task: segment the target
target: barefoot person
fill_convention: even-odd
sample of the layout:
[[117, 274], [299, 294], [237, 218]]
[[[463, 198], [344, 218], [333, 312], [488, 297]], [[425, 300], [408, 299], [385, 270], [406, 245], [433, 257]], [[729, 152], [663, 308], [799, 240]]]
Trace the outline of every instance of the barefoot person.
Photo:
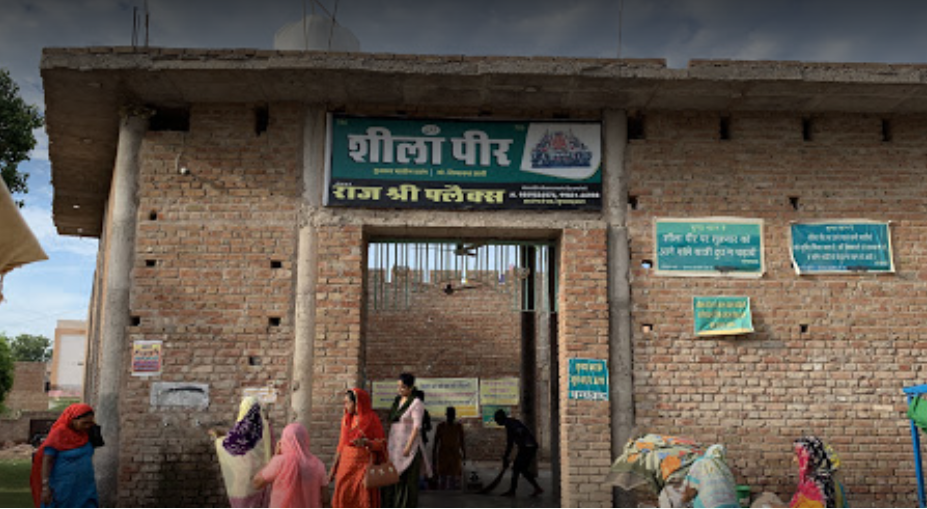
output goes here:
[[494, 418], [497, 424], [506, 428], [507, 445], [503, 460], [503, 470], [509, 466], [509, 458], [513, 445], [517, 445], [518, 449], [513, 466], [511, 488], [501, 496], [513, 497], [516, 495], [519, 476], [524, 476], [534, 488], [533, 496], [540, 495], [544, 491], [537, 482], [535, 476], [531, 473], [530, 468], [538, 450], [538, 444], [533, 434], [521, 421], [507, 416], [504, 410], [500, 409], [495, 412]]

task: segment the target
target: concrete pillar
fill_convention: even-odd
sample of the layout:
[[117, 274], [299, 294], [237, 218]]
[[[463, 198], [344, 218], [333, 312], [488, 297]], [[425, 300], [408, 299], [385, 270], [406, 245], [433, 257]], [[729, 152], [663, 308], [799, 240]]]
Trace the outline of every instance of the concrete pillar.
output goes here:
[[103, 309], [100, 326], [101, 336], [98, 401], [95, 410], [95, 419], [101, 428], [107, 445], [95, 451], [95, 469], [101, 506], [114, 507], [117, 502], [120, 442], [119, 394], [123, 387], [123, 375], [127, 370], [127, 328], [130, 322], [130, 305], [131, 273], [134, 255], [137, 210], [138, 206], [137, 186], [140, 147], [148, 125], [148, 113], [129, 113], [124, 116], [120, 125], [115, 165], [111, 186], [109, 210], [109, 229], [105, 245], [107, 262], [103, 282]]
[[307, 429], [311, 426], [313, 360], [316, 306], [316, 290], [318, 263], [318, 235], [315, 221], [322, 207], [325, 177], [326, 112], [321, 106], [311, 106], [307, 108], [303, 136], [303, 201], [300, 219], [297, 266], [297, 283], [295, 303], [295, 338], [293, 360], [291, 407], [291, 419], [302, 423]]
[[[630, 252], [627, 224], [628, 188], [628, 174], [625, 164], [625, 155], [627, 143], [627, 117], [624, 111], [606, 110], [604, 121], [604, 154], [605, 166], [603, 185], [606, 202], [606, 216], [608, 237], [609, 362], [611, 413], [611, 447], [612, 459], [619, 457], [634, 427], [632, 335], [631, 324]], [[613, 494], [614, 507], [630, 506], [625, 498], [628, 494], [616, 488]]]
[[520, 419], [537, 437], [537, 380], [536, 323], [537, 313], [535, 309], [536, 301], [536, 266], [535, 259], [537, 250], [535, 246], [520, 246], [519, 251], [521, 262], [521, 267], [528, 268], [529, 276], [523, 287], [524, 294], [522, 303], [521, 322], [521, 363], [520, 367], [521, 387], [521, 414]]

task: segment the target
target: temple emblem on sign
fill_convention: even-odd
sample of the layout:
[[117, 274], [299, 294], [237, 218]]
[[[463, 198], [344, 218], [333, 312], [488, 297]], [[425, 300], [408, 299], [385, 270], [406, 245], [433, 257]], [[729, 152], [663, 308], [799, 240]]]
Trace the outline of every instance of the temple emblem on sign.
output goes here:
[[562, 131], [546, 132], [534, 147], [531, 152], [532, 167], [538, 168], [589, 167], [593, 156], [592, 151], [588, 149], [584, 143], [570, 131], [566, 132]]

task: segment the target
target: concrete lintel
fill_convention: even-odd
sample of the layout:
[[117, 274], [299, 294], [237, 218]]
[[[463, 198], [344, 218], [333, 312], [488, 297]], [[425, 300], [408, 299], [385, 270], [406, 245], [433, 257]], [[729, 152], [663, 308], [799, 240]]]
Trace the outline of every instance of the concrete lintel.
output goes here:
[[[100, 236], [101, 223], [99, 207], [106, 195], [97, 183], [107, 179], [114, 151], [119, 98], [134, 98], [151, 106], [222, 102], [282, 102], [327, 105], [330, 109], [364, 107], [368, 110], [401, 105], [404, 110], [431, 111], [530, 111], [544, 119], [563, 112], [584, 118], [602, 108], [736, 112], [773, 111], [788, 114], [842, 113], [927, 114], [927, 65], [713, 60], [693, 60], [686, 69], [667, 68], [663, 60], [588, 58], [454, 56], [222, 49], [100, 48], [47, 48], [43, 53], [41, 68], [47, 108], [46, 116], [55, 189], [55, 222], [60, 234]], [[89, 192], [88, 202], [79, 209], [68, 208], [76, 192]]]

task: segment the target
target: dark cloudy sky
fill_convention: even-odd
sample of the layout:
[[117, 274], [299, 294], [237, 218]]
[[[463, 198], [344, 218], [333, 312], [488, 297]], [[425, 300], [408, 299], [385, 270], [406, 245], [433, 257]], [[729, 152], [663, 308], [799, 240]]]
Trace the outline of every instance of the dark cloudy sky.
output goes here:
[[[927, 1], [923, 0], [554, 0], [343, 0], [324, 0], [314, 6], [311, 0], [149, 0], [149, 44], [162, 47], [272, 48], [274, 33], [285, 24], [299, 20], [304, 13], [329, 11], [360, 40], [362, 51], [397, 53], [529, 56], [614, 57], [619, 56], [630, 58], [665, 58], [670, 67], [685, 67], [690, 59], [710, 58], [852, 62], [927, 63]], [[15, 270], [6, 277], [4, 303], [0, 304], [0, 333], [43, 333], [52, 337], [56, 319], [86, 319], [97, 241], [57, 236], [52, 223], [50, 174], [45, 134], [39, 131], [40, 144], [22, 169], [32, 174], [24, 215], [51, 259]], [[0, 0], [0, 67], [9, 70], [27, 101], [45, 108], [38, 68], [42, 47], [121, 46], [131, 45], [133, 8], [143, 8], [144, 0]]]

